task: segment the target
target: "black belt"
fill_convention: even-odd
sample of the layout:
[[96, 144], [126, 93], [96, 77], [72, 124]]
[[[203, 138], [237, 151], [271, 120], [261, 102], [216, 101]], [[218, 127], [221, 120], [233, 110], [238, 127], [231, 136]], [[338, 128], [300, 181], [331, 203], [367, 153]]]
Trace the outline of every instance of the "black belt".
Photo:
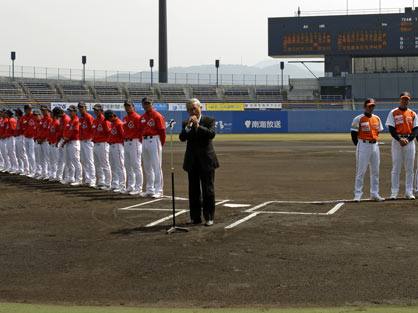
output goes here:
[[362, 140], [364, 144], [365, 143], [376, 144], [377, 141], [373, 140], [375, 141], [372, 141]]
[[408, 135], [399, 135], [400, 138], [407, 138], [410, 136]]
[[154, 137], [152, 136], [148, 136], [146, 135], [142, 137], [145, 139], [151, 139]]
[[126, 141], [132, 141], [134, 139], [123, 139]]

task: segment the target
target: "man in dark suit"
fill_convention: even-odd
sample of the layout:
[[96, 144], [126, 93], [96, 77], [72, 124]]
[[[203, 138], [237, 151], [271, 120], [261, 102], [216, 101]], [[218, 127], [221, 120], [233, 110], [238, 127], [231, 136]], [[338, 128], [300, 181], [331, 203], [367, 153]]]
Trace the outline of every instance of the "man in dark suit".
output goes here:
[[[190, 217], [189, 225], [198, 224], [202, 223], [201, 216], [202, 204], [203, 206], [203, 214], [206, 221], [205, 226], [213, 226], [215, 207], [215, 193], [214, 189], [215, 169], [220, 167], [212, 144], [212, 140], [216, 134], [216, 123], [213, 117], [200, 115], [202, 108], [199, 100], [194, 98], [187, 101], [186, 105], [190, 118], [182, 121], [182, 130], [179, 137], [182, 142], [187, 141], [187, 146], [184, 160], [183, 169], [188, 172]], [[203, 203], [200, 195], [203, 194]], [[202, 189], [199, 188], [202, 184]]]

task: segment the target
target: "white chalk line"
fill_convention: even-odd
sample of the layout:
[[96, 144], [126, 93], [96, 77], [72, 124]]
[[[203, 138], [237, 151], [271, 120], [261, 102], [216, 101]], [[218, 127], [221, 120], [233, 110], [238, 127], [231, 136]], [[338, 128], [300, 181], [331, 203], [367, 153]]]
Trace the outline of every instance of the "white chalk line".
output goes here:
[[[149, 224], [144, 227], [151, 227], [159, 224], [165, 221], [173, 218], [173, 214], [170, 215], [165, 217]], [[175, 214], [176, 217], [189, 211], [187, 210], [182, 210], [180, 211]]]
[[162, 200], [164, 199], [161, 198], [153, 200], [138, 204], [122, 208], [117, 209], [119, 210], [130, 210], [134, 208], [146, 205], [152, 203], [157, 202]]
[[[344, 204], [344, 202], [341, 202], [337, 204], [329, 211], [325, 213], [320, 213], [298, 212], [288, 212], [266, 211], [259, 211], [253, 212], [256, 210], [266, 206], [267, 205], [273, 203], [289, 203], [288, 201], [282, 202], [284, 201], [269, 201], [258, 205], [248, 210], [247, 210], [243, 212], [249, 213], [253, 213], [246, 217], [239, 220], [225, 227], [225, 229], [230, 229], [235, 227], [251, 219], [260, 214], [271, 214], [294, 215], [308, 215], [327, 216], [331, 215], [337, 212]], [[308, 202], [311, 203], [313, 202]]]

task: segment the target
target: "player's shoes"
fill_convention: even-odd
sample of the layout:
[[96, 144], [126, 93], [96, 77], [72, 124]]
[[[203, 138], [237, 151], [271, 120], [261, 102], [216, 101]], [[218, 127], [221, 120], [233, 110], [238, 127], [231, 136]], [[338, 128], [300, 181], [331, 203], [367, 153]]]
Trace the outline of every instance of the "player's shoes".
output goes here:
[[150, 196], [152, 195], [146, 192], [141, 192], [140, 195], [140, 197], [145, 198], [149, 196]]
[[374, 194], [376, 195], [372, 195], [370, 199], [376, 201], [385, 201], [385, 198], [382, 197], [378, 194]]
[[70, 182], [64, 179], [65, 180], [60, 180], [60, 183], [65, 185], [70, 183]]
[[361, 198], [361, 196], [355, 196], [353, 200], [355, 202], [360, 202]]
[[162, 197], [162, 194], [160, 193], [156, 193], [150, 196], [153, 198], [158, 199]]
[[412, 194], [406, 194], [406, 198], [409, 200], [415, 200], [415, 196]]
[[77, 181], [70, 184], [72, 186], [81, 186], [82, 184], [82, 182], [81, 181]]
[[396, 200], [397, 198], [397, 194], [393, 193], [390, 195], [390, 200]]
[[129, 195], [137, 195], [141, 193], [137, 190], [132, 190], [134, 191], [129, 192]]
[[27, 174], [29, 175], [25, 175], [30, 178], [34, 178], [35, 176], [35, 174]]
[[119, 188], [115, 188], [114, 190], [113, 188], [113, 192], [117, 193], [121, 193], [122, 191], [123, 190]]

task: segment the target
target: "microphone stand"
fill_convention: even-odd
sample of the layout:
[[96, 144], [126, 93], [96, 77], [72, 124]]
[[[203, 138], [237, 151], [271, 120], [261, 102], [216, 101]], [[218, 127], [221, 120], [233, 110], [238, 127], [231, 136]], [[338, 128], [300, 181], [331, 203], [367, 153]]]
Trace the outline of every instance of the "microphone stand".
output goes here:
[[175, 206], [175, 199], [174, 178], [174, 173], [173, 152], [173, 131], [174, 123], [175, 125], [174, 119], [170, 119], [169, 123], [170, 131], [170, 146], [171, 154], [170, 152], [171, 160], [171, 168], [172, 188], [172, 202], [173, 216], [173, 220], [172, 227], [166, 231], [166, 234], [170, 234], [176, 232], [186, 232], [190, 231], [187, 228], [177, 227], [175, 217], [176, 217]]

